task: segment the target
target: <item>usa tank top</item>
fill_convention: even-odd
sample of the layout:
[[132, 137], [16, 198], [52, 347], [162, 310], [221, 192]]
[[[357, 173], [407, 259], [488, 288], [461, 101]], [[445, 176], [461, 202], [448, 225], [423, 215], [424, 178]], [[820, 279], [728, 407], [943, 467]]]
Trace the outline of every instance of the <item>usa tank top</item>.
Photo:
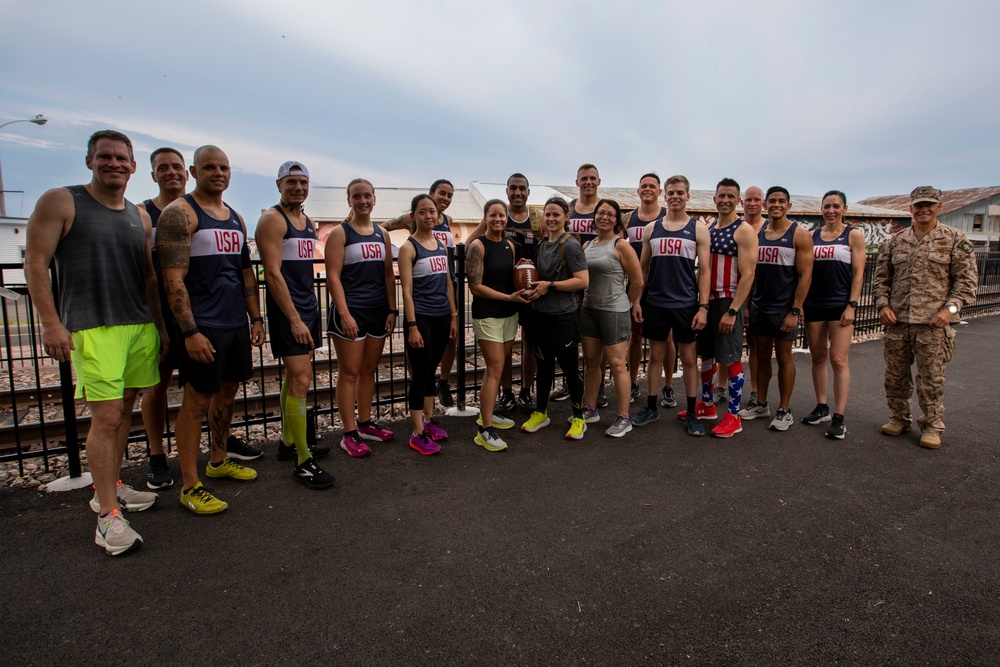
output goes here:
[[641, 257], [642, 245], [642, 237], [646, 225], [650, 222], [661, 223], [667, 211], [666, 208], [661, 206], [658, 215], [654, 220], [642, 221], [639, 217], [639, 213], [638, 209], [632, 211], [629, 216], [627, 222], [626, 231], [630, 245], [635, 252], [637, 257]]
[[448, 315], [451, 313], [448, 297], [448, 264], [447, 249], [439, 239], [435, 239], [438, 244], [434, 250], [427, 249], [412, 237], [407, 239], [414, 247], [416, 254], [413, 267], [413, 277], [412, 292], [415, 314], [432, 317]]
[[[306, 216], [306, 226], [303, 231], [296, 228], [279, 204], [271, 207], [281, 214], [286, 224], [286, 231], [282, 241], [282, 259], [280, 272], [286, 284], [294, 306], [301, 315], [315, 316], [318, 306], [314, 285], [313, 273], [315, 248], [317, 236], [313, 222]], [[268, 310], [273, 312], [272, 308], [277, 306], [268, 290]]]
[[371, 233], [366, 235], [359, 233], [350, 222], [343, 223], [345, 233], [344, 260], [340, 277], [348, 308], [383, 308], [388, 306], [385, 277], [385, 269], [386, 247], [384, 233], [381, 227], [374, 225]]
[[794, 293], [798, 283], [798, 275], [795, 263], [794, 235], [798, 224], [793, 222], [781, 237], [773, 240], [766, 239], [766, 232], [769, 228], [769, 223], [765, 224], [758, 234], [758, 260], [751, 303], [755, 310], [770, 315], [787, 315], [791, 308], [794, 300]]
[[197, 226], [191, 238], [189, 267], [184, 282], [190, 298], [192, 313], [197, 325], [220, 328], [235, 328], [247, 325], [247, 316], [243, 290], [243, 254], [246, 243], [242, 225], [236, 213], [226, 204], [229, 215], [224, 221], [216, 219], [207, 214], [197, 203], [192, 195], [186, 194], [184, 198], [194, 211], [197, 219]]
[[821, 308], [844, 308], [850, 299], [851, 284], [853, 279], [852, 256], [849, 241], [849, 236], [852, 229], [851, 225], [845, 225], [845, 229], [834, 240], [824, 241], [821, 236], [821, 226], [813, 232], [814, 260], [810, 290], [805, 301], [805, 305]]
[[590, 240], [596, 237], [596, 232], [594, 228], [594, 218], [596, 210], [589, 213], [578, 213], [576, 209], [577, 200], [573, 199], [570, 203], [570, 214], [567, 232], [577, 235], [581, 246]]
[[678, 309], [698, 305], [698, 292], [695, 265], [697, 254], [696, 227], [698, 223], [692, 216], [684, 227], [676, 231], [667, 231], [661, 223], [655, 226], [650, 236], [650, 245], [651, 255], [649, 267], [649, 277], [646, 294], [647, 302], [661, 308]]

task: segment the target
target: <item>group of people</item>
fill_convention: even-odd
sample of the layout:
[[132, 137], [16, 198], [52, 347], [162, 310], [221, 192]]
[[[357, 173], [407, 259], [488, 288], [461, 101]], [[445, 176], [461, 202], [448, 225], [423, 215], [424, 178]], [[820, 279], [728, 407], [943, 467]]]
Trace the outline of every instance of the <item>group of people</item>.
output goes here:
[[[778, 404], [769, 428], [785, 432], [794, 421], [789, 404], [796, 375], [790, 347], [803, 323], [810, 347], [817, 406], [802, 422], [829, 423], [826, 436], [843, 439], [850, 374], [847, 360], [866, 261], [863, 236], [844, 221], [847, 196], [834, 190], [822, 198], [823, 225], [812, 232], [787, 217], [791, 195], [781, 186], [746, 189], [727, 177], [715, 187], [716, 220], [706, 226], [686, 211], [691, 187], [686, 177], [645, 174], [638, 180], [639, 207], [624, 217], [618, 202], [598, 197], [599, 170], [586, 163], [577, 172], [578, 199], [550, 198], [537, 215], [528, 209], [529, 179], [517, 172], [507, 180], [507, 199], [486, 202], [482, 224], [467, 238], [466, 268], [475, 337], [486, 364], [475, 443], [493, 452], [508, 447], [497, 431], [512, 428], [515, 405], [528, 415], [520, 430], [531, 434], [550, 426], [549, 400], [573, 401], [566, 438], [580, 440], [606, 404], [603, 378], [608, 368], [616, 388], [616, 414], [605, 434], [615, 438], [659, 420], [659, 407], [677, 406], [670, 380], [679, 353], [687, 405], [678, 414], [690, 436], [707, 433], [700, 421], [717, 419], [716, 402], [724, 402], [723, 418], [710, 432], [725, 439], [742, 431], [742, 421], [768, 416], [772, 350], [778, 366]], [[53, 359], [74, 363], [78, 396], [86, 399], [93, 418], [85, 446], [96, 492], [90, 504], [98, 516], [95, 542], [113, 556], [141, 546], [142, 539], [120, 512], [150, 508], [158, 496], [123, 484], [119, 477], [135, 399], [140, 392], [151, 457], [147, 485], [155, 491], [174, 484], [162, 445], [167, 387], [176, 368], [184, 395], [175, 430], [182, 482], [180, 503], [196, 514], [217, 514], [229, 506], [202, 485], [197, 464], [203, 423], [207, 417], [210, 452], [205, 477], [252, 481], [257, 473], [246, 465], [263, 451], [231, 434], [235, 394], [252, 373], [251, 348], [265, 344], [265, 331], [244, 220], [222, 200], [231, 175], [228, 157], [216, 146], [199, 147], [188, 170], [181, 151], [162, 147], [151, 155], [152, 175], [160, 194], [136, 207], [124, 195], [136, 165], [129, 138], [107, 129], [91, 136], [85, 161], [93, 176], [88, 184], [50, 190], [40, 198], [29, 222], [24, 273], [43, 328], [43, 347]], [[340, 447], [353, 458], [372, 453], [365, 441], [389, 441], [395, 434], [372, 420], [375, 379], [385, 340], [399, 325], [390, 229], [410, 229], [398, 255], [412, 431], [408, 445], [422, 455], [436, 454], [448, 434], [433, 417], [435, 397], [445, 402], [458, 327], [452, 220], [444, 213], [455, 191], [444, 179], [413, 199], [409, 212], [380, 226], [370, 218], [376, 202], [375, 186], [359, 177], [346, 188], [352, 216], [327, 236], [324, 259], [332, 304], [327, 327], [337, 353], [336, 399], [344, 430]], [[974, 297], [977, 281], [972, 247], [961, 233], [937, 223], [941, 192], [923, 186], [912, 193], [913, 226], [892, 237], [880, 256], [875, 281], [875, 304], [886, 327], [886, 389], [891, 417], [881, 432], [896, 436], [910, 430], [911, 364], [916, 361], [923, 447], [940, 447], [944, 365], [955, 346], [951, 323]], [[328, 488], [335, 480], [317, 463], [330, 449], [307, 438], [306, 401], [322, 325], [311, 273], [318, 231], [302, 208], [309, 192], [309, 172], [303, 163], [282, 163], [275, 180], [280, 201], [261, 215], [255, 234], [264, 272], [271, 351], [284, 362], [278, 459], [293, 461], [293, 477], [312, 489]], [[512, 348], [520, 325], [524, 344], [520, 394], [512, 389]], [[649, 344], [645, 404], [632, 416], [629, 403], [642, 400], [637, 373], [643, 340]], [[537, 279], [521, 290], [515, 287], [516, 266], [525, 260], [533, 264]], [[745, 319], [752, 392], [744, 405], [742, 356]], [[54, 258], [60, 278], [57, 309], [47, 269]], [[827, 405], [827, 360], [833, 367], [834, 407]], [[565, 388], [552, 392], [557, 361], [565, 377]], [[196, 186], [186, 193], [189, 173]]]

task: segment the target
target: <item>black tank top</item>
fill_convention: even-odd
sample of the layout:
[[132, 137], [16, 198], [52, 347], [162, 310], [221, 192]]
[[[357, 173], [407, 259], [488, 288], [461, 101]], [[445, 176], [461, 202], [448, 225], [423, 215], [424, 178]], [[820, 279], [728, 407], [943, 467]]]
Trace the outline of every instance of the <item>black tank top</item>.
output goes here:
[[72, 332], [98, 327], [148, 323], [153, 321], [147, 303], [145, 289], [145, 266], [146, 236], [137, 206], [126, 200], [123, 210], [109, 209], [92, 197], [83, 185], [66, 187], [74, 199], [74, 217], [69, 232], [57, 245], [55, 256], [59, 282], [61, 315], [64, 326]]
[[[477, 238], [482, 242], [484, 249], [482, 284], [501, 293], [510, 294], [514, 293], [514, 275], [513, 271], [514, 251], [509, 241], [505, 238], [499, 241], [492, 241], [484, 235]], [[473, 319], [494, 318], [505, 318], [513, 315], [518, 311], [516, 302], [501, 301], [474, 296], [471, 309]]]

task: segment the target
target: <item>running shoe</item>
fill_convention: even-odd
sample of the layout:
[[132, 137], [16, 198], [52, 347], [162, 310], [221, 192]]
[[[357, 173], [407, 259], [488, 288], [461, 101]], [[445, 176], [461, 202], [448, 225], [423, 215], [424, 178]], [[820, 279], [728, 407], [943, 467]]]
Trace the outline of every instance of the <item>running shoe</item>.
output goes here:
[[550, 394], [550, 401], [562, 401], [567, 400], [570, 396], [568, 385], [564, 382], [560, 388]]
[[226, 457], [220, 464], [216, 465], [210, 462], [206, 468], [206, 476], [210, 478], [229, 478], [241, 481], [251, 481], [255, 479], [257, 475], [256, 471], [239, 463], [233, 459]]
[[448, 438], [448, 434], [440, 425], [436, 420], [432, 419], [430, 421], [424, 420], [423, 423], [424, 431], [430, 439], [436, 442]]
[[815, 425], [824, 422], [831, 422], [831, 413], [828, 404], [817, 404], [813, 411], [801, 420], [804, 424]]
[[637, 427], [642, 427], [648, 424], [659, 421], [659, 415], [657, 410], [648, 406], [644, 406], [635, 417], [632, 418], [632, 424]]
[[436, 454], [441, 451], [441, 447], [429, 437], [428, 433], [424, 432], [419, 434], [413, 434], [409, 441], [409, 446], [419, 453], [425, 456]]
[[790, 411], [787, 411], [779, 408], [769, 426], [769, 430], [780, 431], [787, 431], [790, 426], [794, 423], [794, 419]]
[[716, 386], [714, 391], [713, 404], [728, 403], [728, 391], [726, 387]]
[[524, 413], [530, 416], [530, 414], [536, 410], [536, 405], [529, 391], [524, 391], [522, 390], [516, 399], [517, 407]]
[[358, 458], [370, 455], [371, 450], [360, 437], [345, 434], [341, 441], [341, 448], [351, 456]]
[[[279, 439], [277, 451], [277, 456], [278, 460], [287, 461], [297, 461], [298, 457], [297, 448], [293, 445], [286, 444], [283, 439]], [[330, 453], [330, 447], [320, 443], [311, 443], [308, 447], [310, 453], [313, 459], [319, 460], [325, 458]]]
[[180, 494], [180, 503], [197, 515], [211, 515], [220, 513], [228, 508], [228, 504], [215, 497], [203, 486], [200, 481], [196, 485], [186, 492], [182, 490]]
[[[717, 410], [714, 404], [709, 404], [702, 401], [696, 402], [695, 411], [695, 416], [697, 419], [708, 420], [715, 420], [717, 417]], [[687, 410], [682, 410], [677, 415], [678, 419], [685, 420], [687, 415]]]
[[382, 442], [390, 441], [394, 435], [392, 431], [387, 429], [381, 428], [374, 423], [376, 422], [371, 422], [367, 425], [357, 424], [357, 430], [363, 440]]
[[[586, 423], [596, 423], [600, 422], [600, 417], [599, 413], [597, 409], [591, 410], [589, 408], [585, 408], [583, 412], [583, 418]], [[571, 415], [567, 418], [567, 422], [571, 423], [574, 417], [575, 416]]]
[[227, 441], [227, 457], [243, 461], [250, 461], [260, 458], [263, 454], [263, 450], [240, 439], [235, 436], [230, 434]]
[[517, 400], [513, 392], [509, 390], [503, 394], [494, 411], [506, 416], [510, 414], [510, 412], [514, 410], [517, 405]]
[[98, 518], [95, 536], [95, 543], [104, 549], [108, 555], [117, 556], [141, 547], [143, 543], [141, 536], [131, 528], [129, 522], [121, 516], [119, 509], [115, 508], [105, 516]]
[[696, 416], [692, 416], [685, 419], [685, 426], [689, 435], [699, 437], [705, 435], [706, 431], [705, 427], [701, 425], [699, 420]]
[[506, 449], [507, 445], [500, 437], [494, 428], [490, 427], [482, 430], [478, 432], [474, 439], [475, 443], [483, 447], [489, 451], [500, 451]]
[[[516, 424], [512, 418], [494, 412], [492, 416], [492, 427], [499, 429], [507, 429], [511, 428]], [[476, 424], [480, 427], [484, 426], [481, 413], [477, 418]]]
[[334, 484], [334, 477], [319, 467], [313, 458], [309, 458], [300, 465], [296, 466], [293, 471], [293, 477], [304, 484], [309, 488], [314, 489], [324, 489]]
[[[157, 493], [138, 491], [119, 480], [117, 483], [117, 488], [116, 493], [120, 508], [132, 512], [144, 511], [152, 506], [156, 501], [158, 497]], [[91, 509], [96, 513], [100, 513], [101, 508], [96, 492], [90, 502]]]
[[444, 380], [439, 380], [436, 386], [436, 394], [442, 407], [449, 408], [454, 406], [454, 400], [451, 394], [451, 389], [449, 383]]
[[632, 385], [630, 395], [630, 403], [635, 403], [641, 396], [641, 392], [638, 385]]
[[606, 436], [617, 438], [623, 437], [624, 435], [632, 430], [632, 423], [629, 418], [618, 415], [613, 423], [605, 432]]
[[606, 395], [605, 388], [605, 384], [602, 382], [599, 386], [599, 388], [596, 400], [596, 407], [601, 408], [607, 407], [609, 403]]
[[520, 427], [523, 432], [534, 433], [550, 425], [551, 422], [546, 413], [535, 411], [530, 416], [526, 422]]
[[583, 418], [575, 417], [570, 421], [570, 427], [565, 436], [566, 439], [577, 440], [581, 440], [583, 437], [587, 429], [587, 425]]
[[832, 417], [831, 424], [824, 435], [829, 438], [841, 440], [845, 438], [847, 431], [844, 415], [834, 414]]
[[711, 432], [713, 436], [723, 438], [728, 438], [738, 433], [742, 432], [741, 418], [737, 415], [728, 412], [724, 414], [721, 422], [713, 428]]
[[757, 418], [770, 416], [769, 406], [765, 404], [760, 404], [756, 402], [756, 400], [751, 399], [744, 408], [739, 411], [738, 416], [743, 420], [753, 420]]
[[150, 456], [149, 461], [149, 470], [147, 474], [146, 484], [149, 489], [155, 490], [168, 488], [174, 484], [171, 471], [164, 457], [160, 456]]
[[661, 392], [661, 397], [660, 404], [662, 407], [673, 408], [677, 406], [677, 402], [672, 387], [668, 386], [664, 386]]

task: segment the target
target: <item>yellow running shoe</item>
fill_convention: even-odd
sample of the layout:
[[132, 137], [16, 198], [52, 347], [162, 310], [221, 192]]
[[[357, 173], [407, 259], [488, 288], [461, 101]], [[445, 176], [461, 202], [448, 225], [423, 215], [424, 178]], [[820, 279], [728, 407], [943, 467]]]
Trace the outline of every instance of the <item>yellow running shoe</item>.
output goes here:
[[206, 468], [206, 476], [212, 478], [230, 478], [241, 481], [251, 481], [255, 479], [257, 475], [256, 471], [241, 464], [233, 459], [227, 457], [217, 467], [210, 462]]
[[587, 429], [587, 425], [583, 418], [579, 417], [574, 417], [571, 422], [570, 427], [566, 434], [566, 439], [579, 440], [583, 438], [583, 436]]
[[527, 421], [522, 425], [521, 430], [525, 432], [534, 433], [546, 427], [550, 424], [550, 420], [545, 413], [534, 411]]
[[180, 503], [196, 514], [201, 515], [210, 515], [220, 513], [228, 508], [228, 504], [216, 498], [204, 488], [201, 482], [199, 482], [188, 491], [182, 491], [180, 495]]

